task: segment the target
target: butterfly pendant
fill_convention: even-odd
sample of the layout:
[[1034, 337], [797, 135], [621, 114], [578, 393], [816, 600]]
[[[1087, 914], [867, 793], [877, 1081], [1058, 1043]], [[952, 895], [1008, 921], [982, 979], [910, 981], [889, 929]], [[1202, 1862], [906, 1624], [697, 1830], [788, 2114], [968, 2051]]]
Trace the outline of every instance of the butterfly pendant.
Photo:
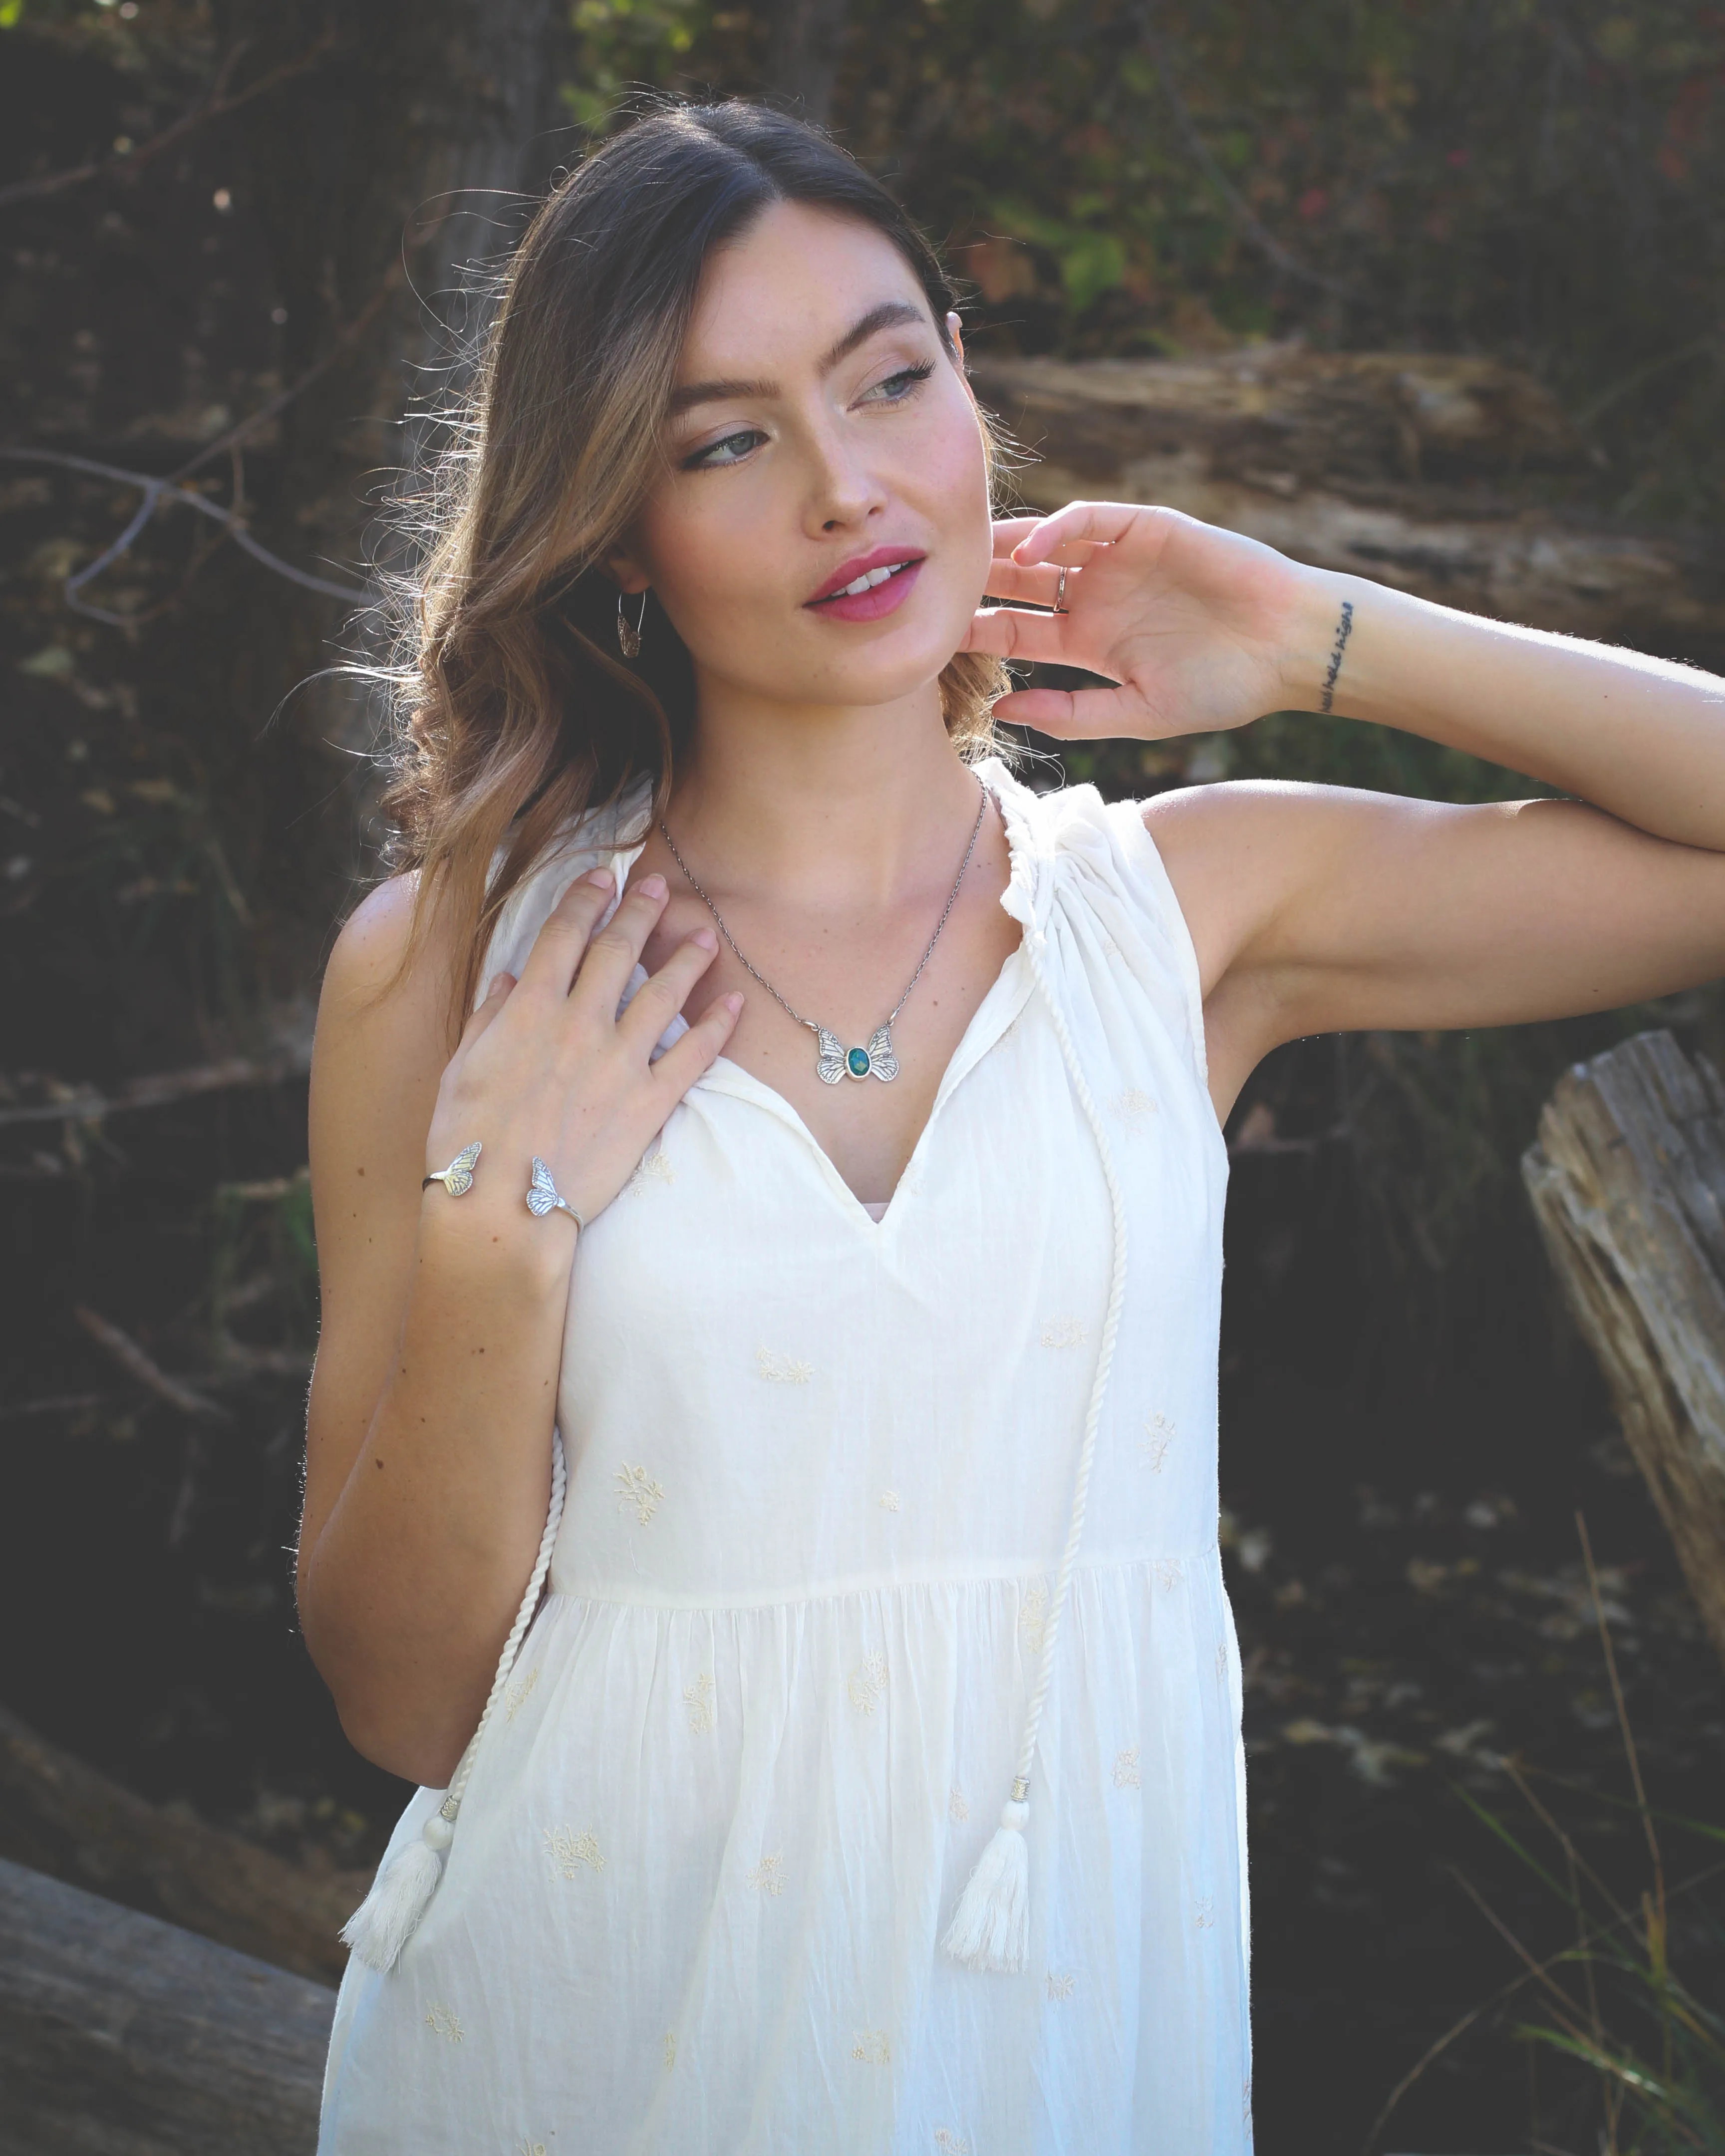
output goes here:
[[557, 1188], [550, 1171], [542, 1158], [534, 1156], [531, 1163], [531, 1179], [526, 1199], [528, 1209], [536, 1217], [543, 1217], [556, 1209], [572, 1210]]
[[871, 1075], [886, 1082], [898, 1075], [899, 1065], [892, 1049], [889, 1026], [884, 1025], [871, 1036], [866, 1048], [845, 1048], [837, 1036], [824, 1028], [818, 1029], [818, 1073], [823, 1082], [831, 1085], [847, 1076], [860, 1081]]
[[457, 1155], [446, 1169], [425, 1179], [429, 1182], [440, 1180], [451, 1197], [464, 1195], [471, 1187], [474, 1180], [473, 1169], [482, 1150], [482, 1142], [475, 1142]]

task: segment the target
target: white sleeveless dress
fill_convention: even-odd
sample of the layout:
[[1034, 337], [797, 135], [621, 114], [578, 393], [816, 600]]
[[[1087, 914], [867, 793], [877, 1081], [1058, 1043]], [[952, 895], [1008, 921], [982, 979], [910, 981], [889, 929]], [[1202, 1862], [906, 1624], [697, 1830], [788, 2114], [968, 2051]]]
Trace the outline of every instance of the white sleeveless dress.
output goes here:
[[[1199, 974], [1185, 922], [1138, 809], [1081, 788], [1037, 797], [993, 757], [978, 767], [1003, 807], [1013, 867], [1002, 905], [1035, 942], [1041, 973], [1016, 948], [966, 1029], [911, 1159], [877, 1224], [778, 1093], [722, 1056], [686, 1095], [618, 1199], [583, 1232], [575, 1260], [558, 1402], [569, 1476], [548, 1588], [478, 1753], [441, 1885], [393, 1970], [348, 1966], [325, 2076], [321, 2156], [1237, 2156], [1251, 2144], [1240, 1673], [1217, 1548], [1216, 1382], [1225, 1151], [1206, 1091]], [[1012, 1977], [957, 1966], [937, 1943], [1007, 1795], [1071, 1505], [1116, 1245], [1101, 1152], [1050, 1018], [1050, 995], [1062, 1009], [1122, 1194], [1127, 1260], [1122, 1319], [1101, 1409], [1086, 1514], [1029, 1786], [1030, 1961]], [[511, 901], [484, 972], [518, 966], [567, 881], [597, 860], [626, 875], [645, 830], [644, 789], [584, 826]], [[420, 1790], [404, 1811], [390, 1854], [417, 1836], [438, 1795]]]

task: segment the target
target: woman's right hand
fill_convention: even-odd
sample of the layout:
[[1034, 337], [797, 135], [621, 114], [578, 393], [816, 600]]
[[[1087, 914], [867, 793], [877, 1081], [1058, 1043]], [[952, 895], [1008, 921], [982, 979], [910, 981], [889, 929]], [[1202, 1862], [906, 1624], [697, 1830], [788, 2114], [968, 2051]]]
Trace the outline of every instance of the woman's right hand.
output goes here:
[[443, 1075], [427, 1139], [427, 1174], [439, 1171], [476, 1138], [484, 1145], [472, 1192], [524, 1209], [534, 1155], [544, 1159], [566, 1201], [588, 1223], [617, 1195], [677, 1102], [722, 1050], [742, 1004], [740, 993], [718, 998], [663, 1056], [649, 1063], [652, 1049], [716, 954], [717, 937], [705, 926], [694, 931], [636, 993], [619, 1019], [617, 1007], [667, 900], [665, 879], [653, 874], [627, 891], [608, 923], [595, 932], [614, 887], [608, 871], [596, 869], [576, 878], [540, 930], [520, 978], [499, 973], [471, 1015]]

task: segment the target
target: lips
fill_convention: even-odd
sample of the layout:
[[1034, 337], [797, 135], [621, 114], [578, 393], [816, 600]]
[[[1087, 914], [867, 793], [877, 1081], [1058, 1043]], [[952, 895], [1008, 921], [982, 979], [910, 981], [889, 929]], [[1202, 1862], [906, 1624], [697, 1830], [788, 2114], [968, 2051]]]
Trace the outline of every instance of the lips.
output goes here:
[[861, 597], [863, 593], [849, 588], [867, 578], [870, 588], [878, 588], [887, 581], [893, 571], [919, 563], [925, 557], [918, 549], [889, 545], [879, 547], [839, 566], [806, 603], [816, 606], [839, 597]]

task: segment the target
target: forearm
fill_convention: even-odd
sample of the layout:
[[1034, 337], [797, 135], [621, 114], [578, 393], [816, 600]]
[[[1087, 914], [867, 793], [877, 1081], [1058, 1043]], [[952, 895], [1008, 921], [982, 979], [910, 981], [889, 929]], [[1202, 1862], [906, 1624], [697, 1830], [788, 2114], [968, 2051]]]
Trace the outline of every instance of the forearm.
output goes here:
[[1668, 661], [1461, 613], [1357, 578], [1312, 571], [1304, 580], [1286, 670], [1291, 707], [1323, 710], [1327, 685], [1332, 709], [1345, 716], [1389, 725], [1528, 774], [1662, 839], [1725, 851], [1725, 680]]
[[304, 1569], [300, 1604], [307, 1643], [350, 1733], [370, 1758], [409, 1778], [441, 1787], [477, 1721], [542, 1536], [549, 1496], [550, 1449], [573, 1235], [567, 1224], [483, 1205], [478, 1187], [460, 1201], [433, 1191], [424, 1203], [399, 1349], [353, 1466]]

